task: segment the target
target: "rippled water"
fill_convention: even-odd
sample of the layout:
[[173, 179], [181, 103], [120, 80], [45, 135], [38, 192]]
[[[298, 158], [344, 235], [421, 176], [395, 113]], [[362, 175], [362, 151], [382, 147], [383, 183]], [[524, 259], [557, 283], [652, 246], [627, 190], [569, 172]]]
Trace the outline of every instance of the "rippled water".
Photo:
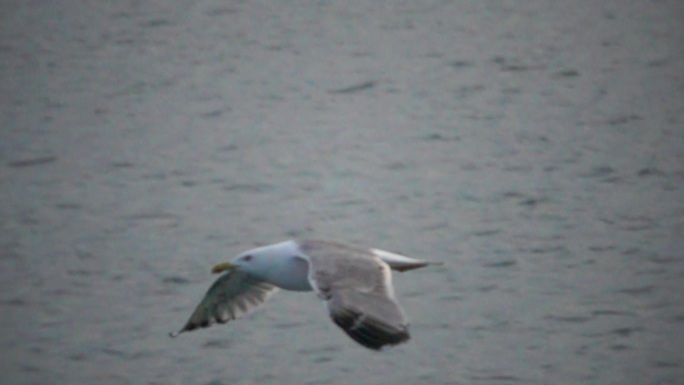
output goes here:
[[[336, 383], [393, 384], [677, 384], [684, 378], [684, 257], [684, 120], [683, 8], [677, 0], [642, 3], [573, 1], [369, 3], [301, 2], [123, 2], [117, 3], [13, 2], [0, 4], [1, 113], [0, 146], [0, 316], [3, 384], [327, 384]], [[331, 237], [447, 263], [395, 276], [396, 291], [412, 321], [412, 341], [377, 355], [356, 345], [330, 322], [323, 307], [313, 294], [279, 293], [268, 305], [238, 322], [169, 339], [167, 333], [180, 327], [212, 281], [209, 267], [255, 245], [301, 236]]]

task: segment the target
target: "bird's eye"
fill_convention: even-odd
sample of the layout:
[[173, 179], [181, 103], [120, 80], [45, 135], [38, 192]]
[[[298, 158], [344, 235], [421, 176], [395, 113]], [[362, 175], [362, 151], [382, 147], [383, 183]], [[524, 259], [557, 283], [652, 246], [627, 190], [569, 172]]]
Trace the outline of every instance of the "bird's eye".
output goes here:
[[252, 260], [253, 257], [250, 255], [248, 255], [243, 258], [243, 260], [248, 262], [248, 261]]

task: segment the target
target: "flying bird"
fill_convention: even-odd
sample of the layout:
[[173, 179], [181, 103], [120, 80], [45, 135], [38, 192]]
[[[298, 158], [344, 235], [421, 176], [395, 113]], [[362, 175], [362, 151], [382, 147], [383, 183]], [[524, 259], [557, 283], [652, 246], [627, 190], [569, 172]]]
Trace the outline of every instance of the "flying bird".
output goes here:
[[225, 273], [213, 283], [182, 329], [169, 335], [175, 337], [182, 333], [237, 319], [264, 302], [279, 289], [294, 291], [313, 291], [325, 302], [332, 321], [356, 342], [370, 349], [379, 350], [388, 345], [397, 345], [410, 339], [407, 317], [395, 297], [390, 270], [405, 271], [420, 268], [435, 263], [416, 259], [378, 249], [367, 249], [339, 242], [323, 240], [290, 240], [245, 251], [230, 262], [220, 263], [213, 268], [213, 273]]

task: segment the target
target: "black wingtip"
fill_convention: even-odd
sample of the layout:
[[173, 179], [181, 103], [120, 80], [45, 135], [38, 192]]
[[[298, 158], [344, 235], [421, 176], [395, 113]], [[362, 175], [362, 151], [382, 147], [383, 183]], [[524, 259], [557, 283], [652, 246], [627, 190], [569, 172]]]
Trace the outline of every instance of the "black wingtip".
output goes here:
[[406, 326], [400, 328], [392, 327], [362, 316], [340, 316], [333, 317], [333, 321], [352, 339], [363, 346], [371, 350], [380, 351], [386, 346], [391, 346], [403, 343], [410, 339], [410, 335]]
[[178, 337], [179, 335], [183, 333], [192, 331], [199, 328], [205, 328], [210, 326], [211, 324], [209, 321], [198, 324], [189, 321], [183, 328], [178, 331], [168, 333], [169, 337], [174, 338]]
[[365, 347], [374, 350], [379, 351], [388, 346], [394, 346], [405, 342], [409, 340], [410, 336], [408, 332], [402, 331], [391, 334], [373, 328], [371, 327], [363, 326], [353, 330], [348, 330], [347, 333], [351, 338]]

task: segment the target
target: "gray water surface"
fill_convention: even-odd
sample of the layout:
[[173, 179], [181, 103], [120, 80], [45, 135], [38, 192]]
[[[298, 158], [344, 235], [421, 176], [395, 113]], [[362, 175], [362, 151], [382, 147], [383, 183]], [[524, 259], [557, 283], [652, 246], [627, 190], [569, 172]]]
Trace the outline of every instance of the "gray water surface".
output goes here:
[[[453, 1], [400, 2], [149, 1], [145, 2], [7, 1], [0, 4], [0, 328], [2, 384], [680, 384], [684, 376], [684, 50], [684, 8], [681, 1], [527, 1], [513, 2]], [[323, 306], [312, 293], [280, 293], [262, 308], [239, 321], [169, 339], [166, 334], [181, 327], [214, 278], [209, 268], [248, 248], [294, 237], [334, 238], [446, 263], [394, 276], [397, 294], [412, 322], [411, 342], [377, 354], [359, 347], [330, 322]]]

